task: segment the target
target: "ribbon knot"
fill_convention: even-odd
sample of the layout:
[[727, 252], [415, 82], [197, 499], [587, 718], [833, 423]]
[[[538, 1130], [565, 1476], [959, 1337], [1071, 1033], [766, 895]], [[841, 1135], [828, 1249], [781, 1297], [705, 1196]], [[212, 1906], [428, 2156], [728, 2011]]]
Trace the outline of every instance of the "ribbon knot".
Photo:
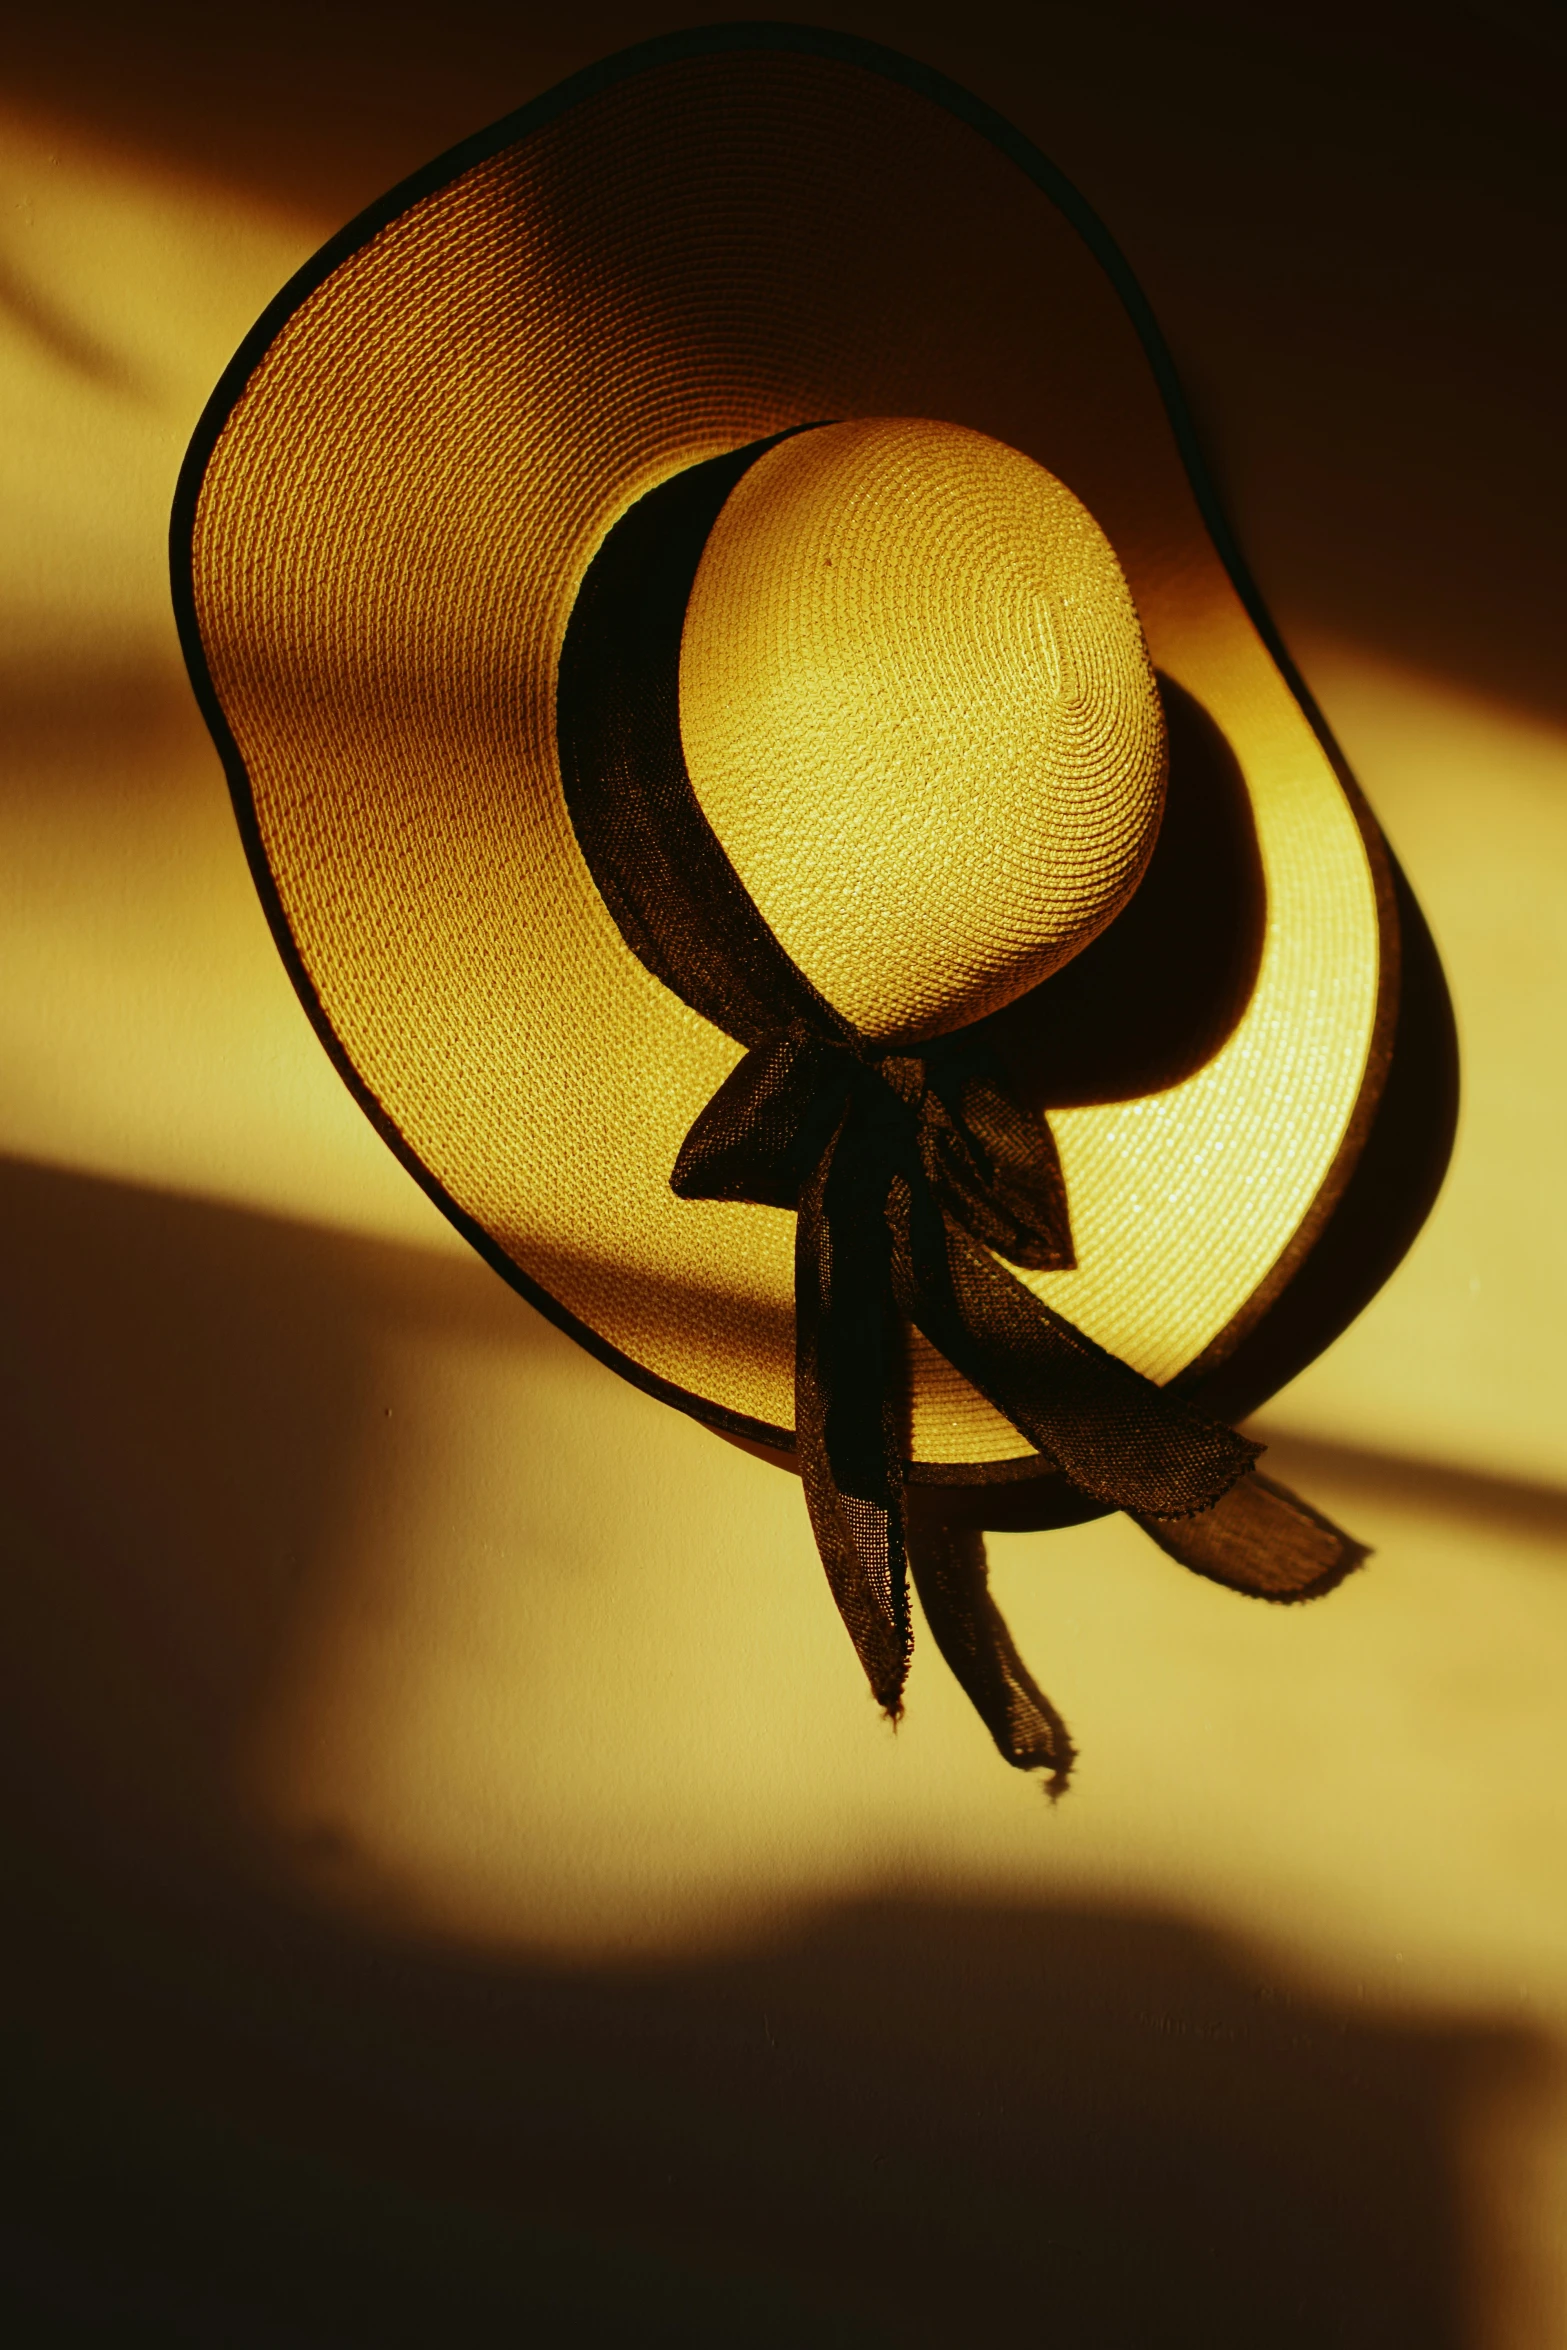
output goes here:
[[878, 1700], [897, 1715], [910, 1653], [910, 1572], [937, 1643], [1009, 1761], [1064, 1776], [1073, 1753], [1064, 1726], [1023, 1667], [986, 1585], [982, 1544], [933, 1515], [917, 1519], [911, 1547], [905, 1487], [908, 1325], [918, 1330], [1080, 1495], [1129, 1512], [1182, 1563], [1231, 1586], [1281, 1600], [1329, 1589], [1364, 1553], [1324, 1519], [1250, 1469], [1259, 1449], [1109, 1354], [1043, 1302], [1019, 1275], [1073, 1267], [1065, 1182], [1049, 1127], [1018, 1104], [970, 1032], [903, 1051], [875, 1047], [822, 996], [768, 928], [701, 810], [686, 768], [678, 721], [680, 651], [688, 599], [713, 522], [746, 469], [802, 425], [691, 467], [647, 492], [611, 529], [582, 582], [562, 650], [555, 703], [563, 782], [578, 841], [622, 936], [647, 969], [747, 1050], [690, 1129], [670, 1182], [687, 1200], [752, 1201], [796, 1213], [796, 1452], [812, 1522], [830, 1584]]
[[[951, 1577], [964, 1571], [962, 1545], [936, 1543], [930, 1591], [909, 1545], [904, 1476], [908, 1321], [1085, 1496], [1129, 1511], [1184, 1562], [1233, 1581], [1240, 1527], [1202, 1526], [1251, 1470], [1260, 1448], [1147, 1380], [1056, 1314], [1007, 1268], [1070, 1269], [1074, 1263], [1064, 1181], [1050, 1129], [1011, 1098], [997, 1069], [960, 1037], [910, 1052], [880, 1052], [857, 1037], [798, 1020], [755, 1043], [693, 1123], [670, 1181], [678, 1196], [792, 1208], [796, 1215], [797, 1449], [809, 1510], [831, 1586], [879, 1703], [897, 1717], [911, 1650], [907, 1573], [911, 1564], [937, 1638], [1008, 1759], [1064, 1772], [1071, 1753], [1063, 1725], [1021, 1666], [982, 1583], [956, 1598]], [[1324, 1574], [1323, 1522], [1306, 1512], [1295, 1528], [1308, 1532], [1316, 1577]]]
[[880, 1177], [934, 1190], [976, 1240], [1028, 1269], [1071, 1269], [1074, 1264], [1063, 1175], [1047, 1125], [1020, 1109], [1003, 1087], [1000, 1069], [965, 1041], [939, 1040], [920, 1054], [876, 1051], [854, 1036], [825, 1035], [799, 1020], [751, 1048], [693, 1125], [670, 1180], [679, 1197], [738, 1200], [798, 1209], [802, 1189], [841, 1133], [861, 1183], [875, 1189]]

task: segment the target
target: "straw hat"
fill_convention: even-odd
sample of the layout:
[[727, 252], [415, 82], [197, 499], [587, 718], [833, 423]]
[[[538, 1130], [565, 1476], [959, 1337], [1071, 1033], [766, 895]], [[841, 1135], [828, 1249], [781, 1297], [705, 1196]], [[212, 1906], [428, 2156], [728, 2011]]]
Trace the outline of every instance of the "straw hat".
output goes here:
[[1303, 1262], [1349, 1177], [1384, 1079], [1396, 1005], [1398, 921], [1377, 828], [1291, 683], [1202, 485], [1161, 343], [1106, 233], [1050, 165], [980, 104], [903, 59], [833, 35], [750, 25], [660, 41], [597, 67], [433, 163], [332, 240], [259, 321], [215, 393], [189, 453], [173, 520], [175, 591], [187, 653], [280, 947], [335, 1064], [411, 1171], [498, 1271], [606, 1362], [719, 1430], [799, 1462], [827, 1572], [878, 1698], [895, 1712], [908, 1656], [907, 1551], [934, 1631], [1010, 1760], [1065, 1769], [1070, 1742], [1006, 1641], [973, 1540], [910, 1507], [904, 1487], [1044, 1479], [1060, 1521], [1125, 1506], [1187, 1565], [1273, 1598], [1324, 1590], [1364, 1554], [1250, 1467], [1257, 1451], [1193, 1400]]

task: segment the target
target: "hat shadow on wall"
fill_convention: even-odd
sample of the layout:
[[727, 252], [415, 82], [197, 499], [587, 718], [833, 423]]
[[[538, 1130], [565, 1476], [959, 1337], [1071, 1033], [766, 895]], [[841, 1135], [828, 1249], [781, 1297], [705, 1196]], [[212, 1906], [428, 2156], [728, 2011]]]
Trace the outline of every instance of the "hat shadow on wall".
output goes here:
[[140, 2325], [167, 2340], [345, 2344], [489, 2339], [504, 2326], [582, 2340], [612, 2322], [651, 2342], [924, 2342], [1047, 2335], [1077, 2345], [1464, 2350], [1479, 2256], [1462, 2180], [1470, 2117], [1545, 2061], [1526, 2036], [1473, 2023], [1413, 2023], [1307, 1996], [1193, 1921], [1153, 1913], [922, 1895], [821, 1905], [720, 1954], [604, 1965], [459, 1950], [316, 1913], [267, 1873], [233, 1792], [231, 1764], [352, 1497], [387, 1336], [414, 1326], [535, 1351], [543, 1378], [560, 1340], [479, 1267], [25, 1166], [4, 1169], [7, 1386], [0, 1739], [10, 2099], [21, 2158], [0, 2237], [0, 2288], [35, 2341]]
[[[1545, 2062], [1523, 2035], [1375, 2020], [1293, 1992], [1214, 1933], [1159, 1915], [921, 1900], [827, 1908], [727, 1959], [612, 1971], [443, 1955], [303, 1914], [250, 1878], [225, 1764], [282, 1659], [295, 1609], [325, 1568], [391, 1327], [457, 1328], [515, 1346], [560, 1344], [484, 1271], [33, 1168], [4, 1169], [5, 1259], [0, 1795], [13, 2174], [0, 2227], [0, 2295], [22, 2340], [153, 2337], [244, 2344], [486, 2340], [503, 2324], [588, 2340], [598, 2319], [653, 2342], [1051, 2338], [1073, 2345], [1452, 2345], [1471, 2342], [1463, 2138], [1474, 2104]], [[1243, 266], [1245, 303], [1181, 273], [1155, 237], [1195, 141], [1160, 51], [1142, 65], [1111, 11], [1112, 71], [1070, 49], [1062, 89], [1116, 92], [1100, 147], [1131, 193], [1104, 209], [1138, 256], [1150, 238], [1200, 359], [1208, 326], [1223, 370], [1253, 340], [1251, 433], [1301, 446], [1272, 522], [1279, 565], [1308, 609], [1495, 690], [1560, 707], [1543, 498], [1505, 492], [1560, 437], [1533, 391], [1478, 337], [1452, 337], [1392, 440], [1386, 387], [1407, 388], [1401, 311], [1376, 273], [1387, 250], [1443, 290], [1447, 240], [1378, 241], [1323, 331], [1309, 302], [1322, 203], [1340, 203], [1340, 255], [1358, 252], [1366, 171], [1298, 172], [1303, 226], [1257, 206], [1288, 267]], [[409, 39], [428, 11], [366, 11], [242, 10], [208, 36], [84, 2], [33, 16], [13, 63], [16, 86], [139, 146], [336, 218], [496, 109], [498, 78], [531, 87], [534, 37], [515, 10], [459, 9], [473, 39]], [[1351, 1233], [1341, 1209], [1313, 1269], [1344, 1259], [1341, 1285], [1287, 1290], [1266, 1323], [1277, 1365], [1305, 1359], [1397, 1233], [1387, 1212]], [[1406, 1003], [1432, 1012], [1406, 1076], [1428, 1144], [1448, 1118], [1442, 1022], [1406, 907]], [[1255, 151], [1210, 142], [1228, 197], [1278, 150], [1277, 106], [1216, 81], [1211, 119]], [[1477, 241], [1499, 314], [1525, 315], [1517, 237]], [[1389, 1202], [1400, 1192], [1393, 1127], [1379, 1119], [1355, 1182]], [[1382, 111], [1370, 195], [1401, 180], [1397, 121]], [[1256, 1352], [1230, 1366], [1238, 1410], [1263, 1377]], [[1097, 24], [1054, 14], [1051, 39], [1093, 45]], [[1299, 116], [1323, 102], [1302, 76]]]

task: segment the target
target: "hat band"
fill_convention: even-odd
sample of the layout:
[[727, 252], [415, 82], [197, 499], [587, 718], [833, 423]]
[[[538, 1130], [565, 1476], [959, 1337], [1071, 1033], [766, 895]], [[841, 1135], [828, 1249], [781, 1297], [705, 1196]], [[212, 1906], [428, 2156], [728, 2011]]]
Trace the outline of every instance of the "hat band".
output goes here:
[[556, 724], [567, 807], [586, 862], [628, 946], [643, 964], [699, 1014], [750, 1048], [795, 1019], [848, 1041], [856, 1033], [800, 971], [763, 919], [700, 807], [689, 777], [679, 727], [679, 661], [687, 604], [711, 529], [735, 485], [761, 456], [810, 425], [796, 427], [688, 468], [642, 496], [612, 528], [581, 583], [563, 644], [557, 680]]
[[679, 656], [686, 605], [710, 530], [734, 485], [781, 434], [691, 467], [643, 496], [610, 531], [583, 580], [562, 645], [556, 722], [567, 806], [584, 858], [628, 946], [653, 974], [748, 1050], [691, 1127], [670, 1179], [677, 1196], [781, 1206], [796, 1211], [796, 1453], [814, 1532], [831, 1588], [878, 1702], [897, 1716], [911, 1652], [910, 1570], [936, 1640], [1008, 1761], [1065, 1777], [1073, 1755], [1064, 1724], [1023, 1667], [987, 1588], [982, 1546], [909, 1524], [901, 1428], [910, 1321], [1079, 1493], [1132, 1514], [1164, 1549], [1198, 1572], [1256, 1594], [1288, 1600], [1329, 1588], [1365, 1555], [1360, 1545], [1252, 1468], [1261, 1448], [1113, 1357], [1040, 1300], [991, 1253], [1033, 1270], [1073, 1266], [1064, 1180], [1048, 1124], [1012, 1100], [1000, 1069], [971, 1030], [902, 1052], [873, 1045], [809, 983], [763, 919], [698, 805], [679, 730]]

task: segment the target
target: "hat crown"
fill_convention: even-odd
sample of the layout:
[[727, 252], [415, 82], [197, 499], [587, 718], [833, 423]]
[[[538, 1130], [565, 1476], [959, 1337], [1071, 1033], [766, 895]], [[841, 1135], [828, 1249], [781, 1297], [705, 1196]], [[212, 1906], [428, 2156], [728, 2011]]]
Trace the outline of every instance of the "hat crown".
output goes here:
[[810, 981], [867, 1036], [882, 1040], [944, 1033], [1014, 999], [1064, 963], [1108, 924], [1137, 885], [1159, 826], [1166, 768], [1163, 713], [1134, 605], [1110, 542], [1076, 496], [1036, 462], [972, 429], [915, 418], [844, 422], [793, 435], [762, 455], [733, 489], [709, 536], [687, 606], [680, 656], [679, 726], [696, 799], [765, 921]]

